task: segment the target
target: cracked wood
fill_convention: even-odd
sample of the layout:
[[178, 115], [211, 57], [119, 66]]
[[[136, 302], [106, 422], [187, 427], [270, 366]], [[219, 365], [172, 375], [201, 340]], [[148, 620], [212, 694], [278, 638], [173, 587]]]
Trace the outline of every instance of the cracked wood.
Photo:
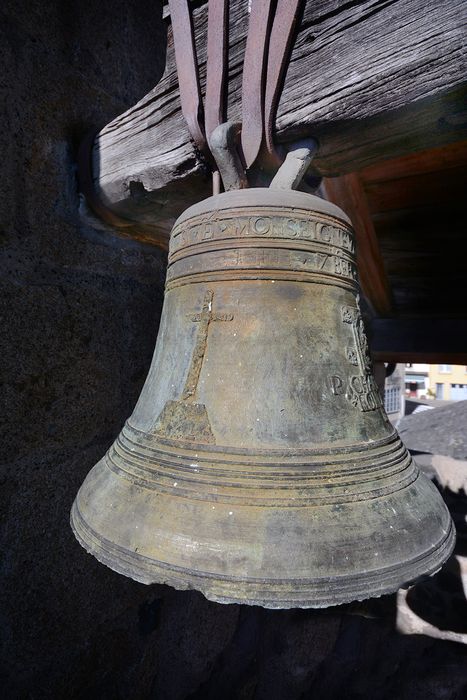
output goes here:
[[[467, 130], [465, 63], [462, 45], [467, 6], [462, 0], [355, 0], [318, 0], [306, 4], [300, 31], [293, 50], [276, 121], [278, 140], [285, 142], [312, 136], [319, 139], [321, 146], [315, 165], [318, 172], [327, 176], [350, 172], [391, 157], [463, 139]], [[210, 176], [192, 145], [181, 113], [171, 32], [169, 27], [166, 71], [158, 85], [135, 106], [103, 128], [94, 143], [93, 172], [97, 190], [106, 205], [121, 216], [137, 222], [154, 241], [166, 238], [175, 219], [182, 209], [210, 194]], [[246, 1], [231, 0], [229, 46], [229, 119], [239, 119], [241, 111], [241, 75], [248, 17]], [[207, 4], [193, 10], [202, 92], [205, 88], [207, 19]]]

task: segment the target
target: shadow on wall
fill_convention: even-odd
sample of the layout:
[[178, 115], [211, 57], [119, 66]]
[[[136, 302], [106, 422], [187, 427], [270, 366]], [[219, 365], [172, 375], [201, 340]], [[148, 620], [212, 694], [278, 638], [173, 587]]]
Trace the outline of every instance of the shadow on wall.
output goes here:
[[2, 69], [2, 130], [0, 136], [3, 170], [0, 182], [0, 305], [4, 331], [0, 336], [2, 367], [2, 397], [0, 492], [0, 571], [2, 599], [0, 611], [0, 667], [3, 698], [58, 698], [78, 695], [89, 681], [97, 693], [103, 677], [112, 677], [104, 687], [119, 686], [119, 648], [131, 666], [131, 653], [138, 640], [136, 607], [147, 599], [148, 590], [93, 565], [76, 543], [69, 527], [69, 510], [80, 483], [120, 430], [140, 392], [153, 352], [162, 301], [165, 257], [154, 249], [131, 247], [114, 237], [112, 246], [91, 238], [94, 232], [79, 220], [75, 146], [87, 128], [105, 123], [135, 103], [156, 83], [164, 68], [165, 37], [160, 18], [162, 5], [104, 0], [100, 2], [59, 0], [19, 2], [4, 0], [0, 10], [0, 54]]

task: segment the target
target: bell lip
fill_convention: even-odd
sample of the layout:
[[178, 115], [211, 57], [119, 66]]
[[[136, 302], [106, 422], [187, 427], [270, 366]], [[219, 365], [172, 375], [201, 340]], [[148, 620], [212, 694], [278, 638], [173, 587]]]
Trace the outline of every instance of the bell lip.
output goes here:
[[362, 601], [395, 593], [402, 588], [407, 588], [436, 574], [452, 554], [456, 543], [456, 532], [451, 518], [448, 530], [435, 548], [399, 565], [356, 575], [311, 579], [296, 587], [297, 582], [287, 581], [289, 591], [271, 581], [243, 580], [243, 590], [236, 596], [229, 594], [228, 589], [240, 581], [234, 578], [197, 572], [153, 560], [122, 548], [96, 533], [83, 518], [75, 499], [70, 515], [71, 528], [78, 542], [87, 552], [113, 571], [145, 585], [168, 585], [177, 590], [196, 590], [210, 601], [223, 604], [241, 604], [273, 609], [318, 609]]
[[263, 206], [271, 208], [277, 207], [278, 209], [286, 207], [305, 209], [337, 218], [348, 226], [352, 227], [351, 220], [344, 211], [334, 204], [318, 196], [295, 190], [282, 190], [267, 188], [251, 188], [247, 189], [234, 190], [211, 196], [189, 207], [178, 217], [174, 224], [174, 228], [193, 217], [217, 210], [223, 210], [238, 207], [254, 207]]

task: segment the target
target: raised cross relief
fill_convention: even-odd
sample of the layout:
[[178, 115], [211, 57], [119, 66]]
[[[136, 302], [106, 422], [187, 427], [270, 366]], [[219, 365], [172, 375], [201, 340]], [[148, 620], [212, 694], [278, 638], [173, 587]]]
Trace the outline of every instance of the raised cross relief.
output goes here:
[[199, 323], [194, 347], [183, 391], [180, 399], [167, 401], [155, 424], [154, 433], [159, 436], [171, 439], [200, 442], [213, 444], [215, 440], [211, 427], [206, 407], [203, 403], [196, 403], [196, 398], [200, 376], [207, 348], [209, 329], [211, 322], [233, 320], [233, 315], [214, 313], [212, 309], [214, 293], [212, 290], [207, 290], [204, 297], [201, 312], [188, 315], [192, 322]]
[[220, 321], [229, 321], [233, 320], [233, 314], [216, 314], [212, 312], [212, 306], [214, 294], [212, 290], [208, 290], [205, 295], [201, 312], [190, 316], [192, 321], [200, 324], [197, 335], [196, 342], [182, 396], [182, 400], [189, 401], [193, 401], [197, 391], [199, 379], [206, 351], [207, 345], [209, 327], [211, 322]]

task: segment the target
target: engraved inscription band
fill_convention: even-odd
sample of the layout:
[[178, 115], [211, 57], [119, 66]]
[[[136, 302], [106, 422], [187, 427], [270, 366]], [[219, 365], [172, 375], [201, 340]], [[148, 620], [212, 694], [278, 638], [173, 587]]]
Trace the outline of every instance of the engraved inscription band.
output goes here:
[[[217, 273], [220, 279], [233, 276], [242, 279], [250, 277], [257, 279], [271, 277], [272, 272], [277, 279], [287, 279], [299, 281], [315, 281], [316, 274], [322, 277], [332, 277], [334, 283], [340, 280], [346, 282], [346, 286], [355, 287], [357, 276], [355, 263], [350, 256], [342, 254], [325, 253], [321, 251], [303, 251], [268, 248], [243, 248], [231, 250], [207, 252], [178, 260], [169, 267], [167, 275], [167, 286], [170, 287], [172, 282], [181, 278], [190, 278], [190, 281], [202, 281], [202, 275], [211, 273], [209, 279], [213, 279], [212, 273]], [[245, 271], [254, 271], [252, 275], [246, 275]]]
[[223, 211], [221, 215], [218, 211], [209, 216], [197, 216], [176, 226], [172, 234], [170, 248], [170, 259], [182, 249], [209, 241], [256, 238], [267, 239], [281, 239], [311, 241], [326, 243], [354, 254], [354, 239], [351, 230], [344, 227], [343, 223], [321, 214], [319, 220], [311, 218], [313, 213], [306, 210], [293, 210], [293, 214], [283, 214], [283, 209], [278, 209], [278, 214], [272, 214], [270, 208], [248, 208], [248, 215], [244, 209]]
[[288, 211], [278, 207], [277, 213], [268, 208], [250, 207], [246, 209], [229, 209], [206, 216], [201, 215], [185, 220], [175, 227], [172, 236], [167, 277], [167, 289], [184, 284], [230, 279], [272, 279], [305, 282], [328, 282], [355, 289], [357, 276], [354, 254], [354, 240], [352, 232], [345, 224], [329, 216], [315, 215], [310, 211], [295, 209]]

